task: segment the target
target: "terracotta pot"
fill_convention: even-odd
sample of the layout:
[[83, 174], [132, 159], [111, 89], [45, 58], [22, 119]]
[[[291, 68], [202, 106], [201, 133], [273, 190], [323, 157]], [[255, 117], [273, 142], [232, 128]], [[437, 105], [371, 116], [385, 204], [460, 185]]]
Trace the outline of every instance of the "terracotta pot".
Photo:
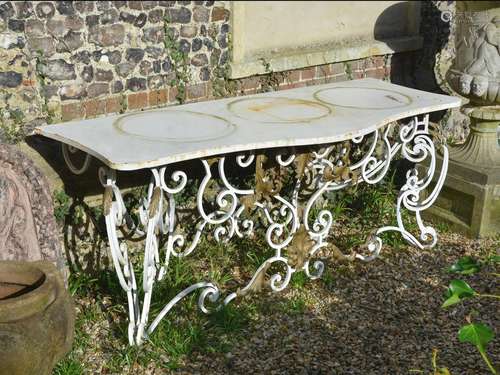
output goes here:
[[0, 261], [0, 375], [41, 375], [50, 374], [56, 362], [71, 349], [74, 331], [74, 309], [71, 297], [65, 288], [60, 274], [51, 262], [45, 261], [34, 262]]

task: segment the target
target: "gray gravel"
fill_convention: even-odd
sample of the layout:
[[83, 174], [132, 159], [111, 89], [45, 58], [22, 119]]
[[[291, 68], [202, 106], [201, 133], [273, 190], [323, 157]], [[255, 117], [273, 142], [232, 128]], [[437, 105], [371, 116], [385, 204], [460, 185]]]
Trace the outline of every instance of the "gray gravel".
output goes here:
[[[491, 300], [465, 302], [446, 311], [441, 308], [445, 287], [453, 277], [444, 270], [462, 255], [479, 255], [493, 249], [500, 250], [499, 241], [489, 240], [469, 240], [455, 234], [444, 234], [435, 250], [402, 249], [386, 249], [381, 258], [366, 264], [358, 262], [342, 267], [331, 286], [319, 281], [309, 283], [301, 290], [268, 297], [268, 304], [276, 303], [278, 298], [292, 298], [295, 292], [307, 299], [307, 310], [302, 314], [276, 314], [260, 317], [244, 330], [243, 338], [226, 354], [193, 354], [186, 359], [184, 368], [179, 373], [190, 374], [427, 374], [432, 373], [431, 360], [433, 347], [439, 350], [438, 365], [449, 368], [453, 375], [476, 375], [489, 373], [480, 356], [470, 345], [458, 342], [457, 333], [465, 318], [473, 310], [479, 311], [476, 321], [482, 321], [495, 329], [497, 337], [489, 346], [489, 355], [495, 365], [500, 365], [499, 303]], [[474, 288], [481, 291], [499, 294], [499, 282], [482, 274], [466, 278]], [[340, 268], [337, 263], [328, 266]]]

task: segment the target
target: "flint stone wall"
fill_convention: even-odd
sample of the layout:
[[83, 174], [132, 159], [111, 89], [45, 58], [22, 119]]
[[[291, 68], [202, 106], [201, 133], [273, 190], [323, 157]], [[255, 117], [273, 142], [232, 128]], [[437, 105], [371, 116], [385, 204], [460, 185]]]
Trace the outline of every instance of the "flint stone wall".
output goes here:
[[[49, 122], [68, 121], [179, 103], [175, 69], [169, 50], [165, 46], [165, 30], [169, 30], [178, 45], [179, 51], [187, 53], [188, 73], [185, 94], [186, 101], [205, 100], [220, 96], [241, 95], [365, 77], [374, 77], [429, 90], [438, 90], [433, 69], [434, 55], [442, 46], [442, 34], [446, 40], [449, 31], [437, 21], [444, 2], [423, 3], [420, 32], [424, 39], [424, 48], [418, 51], [372, 56], [357, 60], [320, 65], [283, 72], [234, 80], [221, 77], [230, 60], [230, 1], [20, 1], [14, 2], [0, 1], [0, 124], [15, 124], [14, 129], [27, 133], [35, 126]], [[426, 87], [418, 87], [424, 81]], [[0, 128], [0, 139], [4, 131]]]
[[[165, 47], [165, 30], [169, 30], [179, 44], [180, 50], [188, 54], [191, 84], [198, 84], [210, 80], [213, 67], [224, 64], [228, 58], [229, 13], [226, 2], [199, 1], [25, 1], [12, 2], [0, 1], [0, 101], [2, 106], [12, 110], [20, 109], [28, 122], [47, 117], [49, 111], [54, 121], [67, 120], [63, 113], [65, 104], [90, 100], [89, 107], [81, 117], [90, 117], [106, 112], [118, 112], [120, 105], [117, 95], [152, 91], [171, 86], [175, 80], [172, 61]], [[122, 103], [122, 110], [129, 109], [127, 104], [144, 107], [143, 103]], [[106, 102], [92, 99], [113, 98]]]

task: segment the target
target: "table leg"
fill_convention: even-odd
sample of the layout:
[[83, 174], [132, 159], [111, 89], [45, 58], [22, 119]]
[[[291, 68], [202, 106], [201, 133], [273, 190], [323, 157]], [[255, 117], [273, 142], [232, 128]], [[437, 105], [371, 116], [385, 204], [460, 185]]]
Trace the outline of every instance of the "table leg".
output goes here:
[[[428, 187], [436, 168], [436, 151], [429, 129], [428, 116], [421, 121], [417, 119], [401, 127], [398, 141], [394, 142], [390, 136], [392, 125], [363, 137], [356, 137], [349, 142], [329, 146], [317, 151], [298, 153], [293, 148], [270, 156], [240, 155], [235, 157], [236, 164], [242, 169], [255, 165], [255, 188], [241, 188], [233, 186], [226, 175], [226, 162], [230, 156], [200, 160], [205, 172], [196, 195], [196, 208], [200, 218], [190, 239], [179, 228], [175, 196], [186, 188], [188, 180], [186, 172], [178, 170], [168, 175], [166, 167], [153, 168], [151, 181], [140, 209], [140, 222], [134, 230], [145, 236], [142, 285], [137, 286], [134, 268], [129, 256], [126, 242], [120, 235], [121, 230], [128, 225], [127, 210], [116, 182], [115, 171], [102, 167], [99, 173], [104, 189], [104, 211], [111, 255], [120, 284], [127, 294], [129, 306], [129, 341], [131, 345], [140, 345], [155, 329], [172, 308], [185, 297], [199, 291], [198, 306], [204, 313], [210, 312], [209, 303], [219, 308], [235, 299], [267, 287], [276, 292], [286, 289], [294, 272], [303, 271], [312, 279], [320, 277], [325, 266], [316, 254], [328, 245], [327, 239], [335, 217], [329, 210], [321, 208], [321, 199], [327, 192], [346, 188], [360, 182], [375, 184], [384, 177], [394, 156], [400, 151], [405, 158], [413, 162], [420, 162], [430, 155], [431, 161], [428, 175], [420, 178], [414, 167], [407, 173], [407, 182], [402, 188], [397, 201], [397, 226], [388, 226], [378, 229], [368, 242], [368, 254], [356, 254], [357, 259], [372, 260], [379, 254], [382, 244], [379, 234], [389, 231], [399, 231], [407, 241], [419, 247], [432, 246], [436, 243], [436, 231], [422, 223], [420, 213], [434, 202], [443, 184], [447, 166], [447, 149], [443, 146], [443, 163], [436, 186], [427, 198], [419, 200], [421, 192]], [[171, 257], [186, 257], [194, 251], [204, 232], [212, 231], [215, 241], [226, 242], [235, 236], [241, 237], [252, 234], [256, 223], [255, 215], [259, 215], [265, 226], [265, 239], [273, 255], [260, 265], [251, 279], [245, 286], [224, 296], [218, 286], [209, 281], [200, 281], [179, 292], [149, 324], [149, 314], [151, 299], [155, 283], [164, 279]], [[400, 214], [404, 208], [415, 213], [420, 231], [420, 241], [406, 230]], [[349, 162], [349, 147], [362, 143], [364, 138], [370, 140], [366, 154], [356, 162]], [[209, 183], [215, 178], [213, 171], [216, 163], [220, 190], [211, 199], [207, 194]], [[295, 170], [293, 188], [283, 189], [284, 171]], [[272, 265], [280, 265], [280, 271], [269, 272]], [[160, 236], [166, 236], [165, 246], [160, 246]], [[138, 287], [143, 289], [144, 297], [140, 302]], [[384, 146], [381, 153], [376, 150], [379, 144]]]
[[[391, 231], [399, 232], [408, 243], [419, 248], [432, 248], [437, 243], [437, 235], [436, 230], [422, 221], [421, 213], [432, 205], [437, 198], [443, 186], [446, 176], [448, 165], [448, 150], [438, 129], [433, 128], [429, 121], [429, 116], [425, 115], [421, 121], [416, 117], [409, 123], [401, 127], [399, 133], [399, 141], [391, 147], [391, 151], [400, 150], [402, 157], [415, 165], [406, 172], [406, 183], [401, 187], [396, 204], [396, 212], [397, 224], [392, 226], [383, 226], [367, 239], [367, 254], [356, 254], [356, 258], [366, 261], [374, 260], [379, 254], [382, 246], [380, 234]], [[406, 229], [403, 219], [403, 209], [415, 215], [418, 227], [419, 233], [416, 237]], [[420, 176], [416, 164], [422, 162], [429, 157], [429, 167], [425, 176]], [[438, 168], [437, 163], [437, 144], [441, 149], [442, 165]], [[435, 185], [431, 190], [431, 183], [435, 179]], [[437, 178], [433, 177], [437, 174]]]

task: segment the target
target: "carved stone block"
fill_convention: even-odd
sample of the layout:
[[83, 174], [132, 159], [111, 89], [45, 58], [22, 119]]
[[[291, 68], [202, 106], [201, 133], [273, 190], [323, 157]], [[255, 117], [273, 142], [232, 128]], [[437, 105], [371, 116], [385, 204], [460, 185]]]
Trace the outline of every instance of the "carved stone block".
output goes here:
[[65, 263], [62, 256], [61, 247], [57, 233], [58, 229], [54, 218], [52, 200], [48, 183], [45, 177], [31, 160], [23, 153], [9, 145], [0, 144], [0, 260], [23, 260], [27, 261], [48, 260], [55, 264], [58, 269], [66, 276]]

